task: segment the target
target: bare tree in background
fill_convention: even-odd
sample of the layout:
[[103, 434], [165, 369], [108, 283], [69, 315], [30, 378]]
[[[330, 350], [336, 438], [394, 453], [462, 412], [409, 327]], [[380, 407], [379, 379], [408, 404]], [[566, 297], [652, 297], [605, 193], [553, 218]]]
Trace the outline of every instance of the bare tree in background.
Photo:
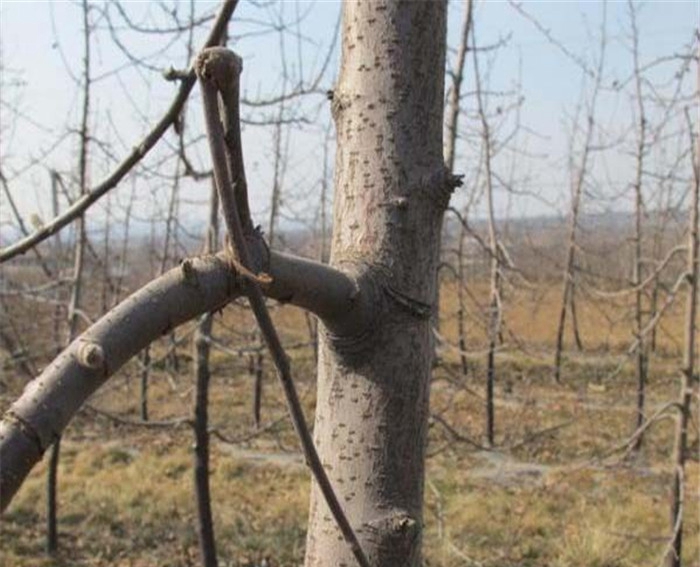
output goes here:
[[[683, 517], [684, 505], [688, 500], [684, 494], [685, 470], [688, 457], [688, 431], [691, 415], [691, 404], [698, 388], [695, 370], [697, 319], [698, 283], [700, 259], [699, 211], [700, 207], [700, 131], [694, 135], [691, 120], [688, 115], [688, 127], [691, 137], [691, 148], [695, 149], [691, 153], [693, 175], [688, 220], [688, 253], [685, 279], [687, 294], [685, 313], [685, 338], [683, 358], [681, 369], [681, 384], [675, 433], [672, 462], [674, 468], [670, 500], [671, 508], [670, 520], [672, 537], [666, 556], [666, 567], [681, 567], [684, 524]], [[697, 105], [700, 105], [700, 33], [699, 31], [697, 54]]]
[[[195, 385], [194, 430], [195, 437], [194, 452], [194, 476], [197, 507], [200, 551], [204, 567], [214, 567], [218, 566], [212, 516], [209, 480], [209, 441], [208, 418], [208, 397], [210, 377], [210, 343], [214, 316], [210, 313], [205, 313], [200, 317], [194, 337], [194, 363]], [[205, 236], [204, 253], [208, 255], [214, 254], [218, 247], [218, 213], [219, 204], [216, 186], [212, 183], [209, 218]]]
[[[89, 135], [88, 122], [90, 115], [91, 72], [90, 66], [91, 46], [90, 4], [86, 0], [82, 0], [83, 28], [83, 42], [84, 56], [83, 63], [82, 106], [79, 147], [78, 180], [79, 193], [82, 198], [88, 191], [88, 165]], [[78, 316], [76, 311], [80, 308], [82, 295], [85, 264], [86, 235], [85, 218], [81, 214], [76, 221], [77, 234], [74, 246], [74, 261], [72, 281], [72, 290], [68, 310], [66, 346], [73, 342], [78, 333]], [[47, 476], [47, 553], [54, 554], [58, 548], [57, 511], [58, 507], [57, 496], [58, 468], [60, 456], [61, 434], [59, 434], [52, 445]]]
[[500, 250], [498, 240], [494, 202], [493, 141], [482, 94], [480, 71], [476, 49], [473, 49], [474, 73], [476, 86], [478, 114], [481, 126], [482, 143], [484, 153], [485, 181], [485, 193], [487, 205], [488, 233], [488, 252], [490, 260], [489, 279], [488, 344], [486, 376], [486, 435], [488, 444], [493, 447], [495, 436], [495, 414], [494, 391], [496, 375], [495, 360], [497, 344], [501, 330], [502, 312], [501, 275]]
[[[632, 286], [636, 288], [635, 295], [635, 312], [634, 316], [635, 326], [635, 338], [638, 343], [636, 355], [637, 399], [637, 416], [635, 430], [639, 429], [644, 423], [645, 400], [648, 362], [648, 351], [647, 342], [642, 334], [644, 323], [644, 291], [642, 284], [644, 273], [642, 250], [643, 242], [643, 220], [644, 212], [643, 179], [646, 153], [647, 119], [644, 103], [644, 97], [639, 57], [639, 33], [637, 25], [637, 15], [634, 3], [630, 0], [628, 4], [632, 31], [632, 52], [634, 64], [634, 75], [637, 127], [636, 131], [635, 174], [633, 183], [634, 195], [634, 221], [635, 227], [633, 240], [634, 248]], [[635, 444], [635, 450], [641, 448], [643, 436], [639, 435]]]
[[[464, 0], [463, 13], [459, 43], [454, 63], [447, 73], [450, 82], [447, 93], [444, 150], [444, 158], [447, 169], [454, 175], [458, 134], [459, 118], [462, 111], [462, 86], [464, 78], [464, 69], [469, 48], [470, 32], [472, 26], [473, 8], [473, 0]], [[438, 332], [440, 329], [440, 289], [441, 285], [439, 270], [437, 276], [435, 310], [433, 317], [433, 326]], [[459, 313], [460, 329], [460, 347], [464, 351], [466, 345], [464, 341], [463, 312]], [[463, 365], [466, 374], [466, 359], [463, 359]], [[462, 309], [463, 302], [460, 294], [460, 309]], [[459, 258], [460, 263], [462, 255], [460, 251]]]
[[[572, 179], [569, 218], [568, 239], [565, 256], [561, 299], [556, 336], [554, 367], [554, 377], [556, 382], [561, 382], [561, 369], [567, 311], [571, 310], [573, 320], [575, 316], [576, 262], [577, 238], [583, 196], [588, 178], [596, 123], [596, 107], [602, 83], [607, 39], [606, 22], [606, 10], [604, 5], [603, 21], [601, 25], [598, 58], [589, 100], [583, 103], [582, 111], [584, 115], [583, 140], [578, 162], [575, 153], [578, 124], [574, 124], [571, 143], [571, 170]], [[577, 344], [581, 345], [577, 327], [574, 321], [574, 333]]]

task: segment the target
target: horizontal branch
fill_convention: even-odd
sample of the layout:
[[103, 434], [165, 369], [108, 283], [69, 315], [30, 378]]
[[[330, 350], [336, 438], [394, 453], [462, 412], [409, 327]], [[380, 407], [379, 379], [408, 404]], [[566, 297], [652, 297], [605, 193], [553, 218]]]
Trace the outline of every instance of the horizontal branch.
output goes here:
[[[242, 278], [232, 270], [226, 254], [215, 256], [206, 256], [188, 260], [140, 289], [105, 315], [72, 343], [34, 380], [26, 387], [22, 395], [5, 414], [0, 425], [0, 509], [5, 509], [30, 471], [88, 398], [130, 359], [152, 342], [176, 327], [204, 313], [218, 310], [242, 293]], [[266, 295], [308, 309], [323, 319], [330, 328], [338, 328], [346, 321], [353, 325], [357, 292], [353, 279], [330, 267], [290, 256], [271, 253], [268, 270], [273, 282], [264, 288]]]
[[665, 257], [648, 277], [637, 285], [618, 290], [610, 291], [600, 290], [589, 286], [588, 289], [592, 294], [604, 298], [612, 298], [638, 292], [645, 288], [660, 275], [676, 254], [682, 252], [687, 252], [687, 246], [680, 245], [671, 249]]

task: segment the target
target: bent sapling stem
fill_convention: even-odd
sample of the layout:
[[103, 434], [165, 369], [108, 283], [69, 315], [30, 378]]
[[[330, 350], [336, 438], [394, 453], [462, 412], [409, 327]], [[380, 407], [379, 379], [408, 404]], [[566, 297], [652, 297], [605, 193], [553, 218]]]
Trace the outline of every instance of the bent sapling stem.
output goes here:
[[[248, 298], [262, 334], [267, 344], [285, 393], [291, 418], [300, 440], [309, 467], [343, 535], [359, 564], [363, 567], [371, 566], [340, 504], [318, 455], [304, 418], [302, 409], [291, 374], [289, 360], [283, 348], [266, 306], [259, 282], [265, 279], [260, 276], [251, 277], [245, 272], [255, 272], [248, 246], [248, 239], [258, 244], [261, 238], [253, 229], [247, 202], [245, 175], [240, 138], [240, 123], [237, 106], [240, 74], [242, 70], [242, 60], [226, 48], [214, 47], [201, 51], [194, 66], [202, 87], [205, 118], [213, 165], [214, 176], [231, 244], [232, 263], [244, 276], [243, 288]], [[219, 113], [219, 94], [223, 102], [223, 117]]]

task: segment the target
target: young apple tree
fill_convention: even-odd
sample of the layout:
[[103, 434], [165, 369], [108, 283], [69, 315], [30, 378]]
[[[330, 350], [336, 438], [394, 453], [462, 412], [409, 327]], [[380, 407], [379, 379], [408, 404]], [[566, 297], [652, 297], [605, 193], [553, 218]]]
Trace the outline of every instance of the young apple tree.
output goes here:
[[[235, 148], [235, 110], [223, 84], [198, 62], [206, 100], [207, 82], [213, 84], [233, 115], [223, 115], [227, 155], [212, 148], [218, 188], [231, 239], [223, 252], [189, 259], [133, 294], [82, 334], [33, 381], [0, 421], [0, 499], [4, 510], [27, 475], [88, 397], [125, 363], [158, 337], [188, 320], [219, 308], [241, 295], [249, 297], [269, 346], [274, 347], [274, 330], [266, 330], [259, 293], [305, 308], [320, 318], [317, 402], [314, 433], [317, 455], [311, 446], [306, 456], [313, 470], [315, 458], [322, 468], [312, 491], [305, 566], [356, 565], [364, 556], [372, 567], [418, 567], [421, 563], [423, 482], [432, 352], [430, 318], [435, 305], [439, 239], [443, 215], [458, 179], [449, 173], [442, 156], [446, 1], [359, 0], [344, 3], [341, 71], [331, 99], [337, 135], [334, 217], [330, 264], [326, 265], [268, 250], [248, 213], [240, 143]], [[290, 386], [288, 362], [283, 353], [272, 352], [286, 391]], [[336, 510], [323, 482], [328, 481], [343, 512]], [[208, 126], [216, 121], [209, 107]], [[343, 519], [352, 527], [349, 538]], [[305, 446], [303, 430], [295, 420]]]

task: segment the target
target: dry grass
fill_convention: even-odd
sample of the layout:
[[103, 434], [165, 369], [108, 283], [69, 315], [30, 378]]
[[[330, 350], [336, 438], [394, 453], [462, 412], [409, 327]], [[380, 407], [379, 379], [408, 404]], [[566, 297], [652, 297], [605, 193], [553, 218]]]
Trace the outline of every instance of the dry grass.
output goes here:
[[[497, 401], [497, 449], [489, 452], [455, 438], [436, 421], [431, 428], [426, 496], [424, 545], [427, 565], [434, 567], [480, 566], [487, 567], [656, 567], [668, 536], [668, 466], [672, 432], [670, 419], [653, 426], [640, 455], [624, 459], [622, 453], [608, 453], [630, 434], [634, 421], [634, 380], [628, 367], [611, 379], [620, 359], [617, 351], [630, 340], [622, 309], [604, 317], [583, 301], [578, 310], [587, 351], [567, 354], [563, 386], [552, 385], [549, 354], [543, 350], [551, 344], [557, 291], [554, 287], [537, 300], [528, 293], [511, 291], [506, 321], [516, 336], [527, 337], [525, 353], [510, 346], [498, 354]], [[33, 472], [0, 524], [0, 565], [9, 567], [76, 566], [184, 567], [199, 564], [193, 495], [191, 433], [188, 427], [149, 429], [116, 423], [88, 412], [75, 419], [66, 435], [60, 472], [60, 519], [61, 553], [52, 560], [44, 556], [44, 464]], [[309, 475], [294, 456], [297, 442], [285, 418], [277, 426], [232, 448], [215, 440], [212, 449], [212, 487], [218, 546], [222, 566], [253, 567], [266, 557], [274, 567], [302, 564], [309, 489]], [[436, 369], [432, 393], [432, 409], [463, 437], [481, 444], [484, 418], [482, 393], [483, 355], [470, 354], [468, 376], [462, 376], [456, 353], [447, 351], [447, 364]], [[247, 372], [248, 358], [214, 351], [211, 425], [232, 438], [250, 434], [252, 382]], [[190, 415], [193, 394], [189, 365], [190, 343], [180, 349], [181, 373], [171, 376], [161, 362], [154, 373], [151, 390], [152, 418], [157, 420]], [[675, 398], [679, 312], [672, 312], [660, 337], [663, 355], [653, 362], [649, 392], [649, 408]], [[132, 363], [94, 398], [94, 405], [132, 419], [137, 418], [138, 368]], [[698, 521], [700, 467], [695, 456], [687, 468], [685, 566], [700, 567], [700, 528]], [[249, 316], [238, 308], [229, 308], [217, 321], [215, 334], [235, 346], [248, 343], [253, 326]], [[314, 373], [311, 349], [291, 350], [309, 421], [313, 411]], [[306, 342], [309, 336], [305, 319], [298, 310], [283, 308], [275, 313], [287, 343]], [[264, 422], [273, 422], [286, 416], [283, 401], [267, 360]], [[470, 326], [469, 349], [478, 351], [483, 338], [474, 325]], [[446, 314], [455, 309], [454, 289], [442, 295]], [[0, 401], [5, 408], [20, 386], [20, 380], [11, 378], [12, 389]], [[450, 340], [455, 338], [454, 318], [447, 318], [442, 331]], [[698, 420], [694, 420], [690, 436], [697, 456]], [[154, 359], [165, 354], [165, 342], [154, 349]]]
[[[525, 287], [513, 288], [508, 286], [504, 293], [504, 321], [507, 342], [513, 343], [516, 338], [529, 349], [551, 351], [555, 341], [561, 301], [561, 286], [557, 283], [543, 283], [533, 290]], [[579, 293], [576, 300], [579, 331], [587, 353], [617, 353], [626, 349], [633, 342], [633, 307], [634, 297], [631, 293], [611, 300]], [[486, 345], [486, 339], [484, 310], [488, 305], [489, 290], [487, 282], [468, 283], [470, 292], [465, 296], [465, 308], [470, 345]], [[668, 355], [676, 355], [681, 352], [683, 336], [683, 315], [684, 301], [677, 297], [670, 309], [662, 319], [658, 333], [658, 350]], [[441, 296], [441, 312], [444, 316], [441, 331], [452, 343], [457, 339], [457, 318], [458, 304], [456, 283], [449, 281], [443, 284]], [[565, 343], [570, 346], [574, 344], [570, 313], [567, 316]], [[665, 300], [662, 296], [659, 305]]]

